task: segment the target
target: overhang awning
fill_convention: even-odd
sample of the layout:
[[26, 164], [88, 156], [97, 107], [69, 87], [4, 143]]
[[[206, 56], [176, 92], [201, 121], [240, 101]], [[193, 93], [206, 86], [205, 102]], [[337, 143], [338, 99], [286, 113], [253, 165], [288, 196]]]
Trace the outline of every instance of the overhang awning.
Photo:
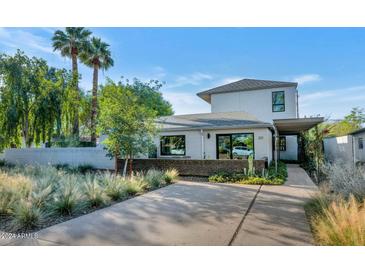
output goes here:
[[305, 118], [283, 119], [274, 119], [273, 122], [275, 126], [279, 133], [279, 134], [286, 135], [290, 135], [299, 134], [300, 132], [308, 130], [323, 122], [325, 118], [321, 117], [316, 117], [312, 118]]

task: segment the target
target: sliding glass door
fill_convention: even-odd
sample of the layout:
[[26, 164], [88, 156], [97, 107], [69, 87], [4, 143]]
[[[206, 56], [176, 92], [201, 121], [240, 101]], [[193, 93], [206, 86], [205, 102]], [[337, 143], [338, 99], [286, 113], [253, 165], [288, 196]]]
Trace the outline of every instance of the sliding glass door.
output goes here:
[[254, 133], [235, 133], [233, 134], [217, 134], [217, 159], [247, 159], [250, 155], [254, 156]]

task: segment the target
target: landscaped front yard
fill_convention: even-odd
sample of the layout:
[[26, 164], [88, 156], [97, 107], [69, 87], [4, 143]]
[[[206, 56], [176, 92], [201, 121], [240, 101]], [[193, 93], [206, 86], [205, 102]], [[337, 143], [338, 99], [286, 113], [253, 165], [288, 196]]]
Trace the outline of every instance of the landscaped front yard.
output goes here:
[[360, 166], [355, 166], [351, 163], [342, 163], [338, 164], [328, 164], [322, 169], [327, 180], [320, 185], [320, 192], [307, 203], [305, 207], [307, 215], [310, 221], [316, 243], [320, 245], [365, 245], [365, 168]]
[[164, 186], [173, 182], [179, 176], [175, 169], [163, 172], [155, 170], [151, 170], [146, 173], [138, 173], [128, 177], [117, 176], [109, 172], [86, 172], [83, 167], [72, 169], [63, 167], [59, 168], [48, 166], [2, 166], [0, 170], [0, 229], [9, 232], [25, 232], [34, 231], [93, 211], [112, 204]]

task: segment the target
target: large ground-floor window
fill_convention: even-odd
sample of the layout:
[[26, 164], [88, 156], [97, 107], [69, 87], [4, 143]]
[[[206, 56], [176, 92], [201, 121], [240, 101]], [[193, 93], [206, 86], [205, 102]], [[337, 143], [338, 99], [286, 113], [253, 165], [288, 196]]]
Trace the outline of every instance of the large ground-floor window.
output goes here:
[[185, 135], [174, 135], [172, 136], [161, 136], [160, 143], [161, 155], [166, 156], [183, 156], [186, 154], [185, 145]]
[[234, 133], [232, 134], [217, 134], [216, 138], [217, 146], [217, 159], [247, 159], [250, 155], [254, 156], [254, 133]]

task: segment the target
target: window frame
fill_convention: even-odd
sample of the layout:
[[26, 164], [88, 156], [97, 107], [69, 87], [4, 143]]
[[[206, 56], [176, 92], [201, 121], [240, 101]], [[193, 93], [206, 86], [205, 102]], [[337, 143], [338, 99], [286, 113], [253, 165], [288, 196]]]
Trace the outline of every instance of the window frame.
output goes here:
[[216, 159], [219, 160], [219, 141], [218, 143], [219, 136], [229, 136], [230, 138], [230, 159], [225, 159], [228, 160], [245, 160], [243, 159], [233, 159], [233, 150], [232, 139], [232, 135], [241, 134], [251, 134], [253, 137], [253, 159], [255, 159], [255, 143], [254, 145], [255, 140], [255, 136], [254, 132], [237, 132], [235, 133], [228, 133], [216, 134]]
[[[285, 91], [281, 90], [282, 91], [273, 91], [272, 94], [272, 112], [285, 112]], [[274, 101], [275, 94], [277, 94], [278, 93], [283, 93], [283, 100], [284, 100], [283, 104], [275, 104]], [[276, 111], [274, 107], [276, 106], [282, 106], [284, 107], [283, 110], [278, 111], [277, 109]]]
[[[287, 148], [286, 136], [279, 136], [279, 151], [281, 151], [285, 152]], [[284, 140], [284, 149], [282, 149], [282, 145], [281, 144], [282, 140]]]
[[[186, 136], [184, 135], [164, 135], [160, 136], [160, 156], [186, 156]], [[167, 154], [163, 153], [162, 144], [162, 139], [167, 137], [182, 137], [184, 142], [184, 154]]]
[[359, 150], [363, 150], [364, 148], [364, 142], [362, 137], [359, 137], [358, 140], [358, 148]]

